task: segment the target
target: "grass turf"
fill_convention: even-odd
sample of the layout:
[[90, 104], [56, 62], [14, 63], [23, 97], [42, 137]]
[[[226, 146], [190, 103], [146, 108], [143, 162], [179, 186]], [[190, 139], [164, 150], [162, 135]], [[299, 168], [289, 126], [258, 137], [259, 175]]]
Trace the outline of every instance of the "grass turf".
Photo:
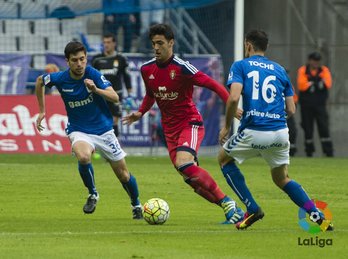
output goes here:
[[[139, 186], [142, 202], [153, 197], [160, 197], [168, 202], [171, 212], [168, 222], [160, 226], [152, 226], [143, 221], [132, 221], [128, 197], [114, 176], [109, 165], [101, 160], [93, 161], [95, 171], [97, 188], [101, 197], [94, 215], [84, 215], [82, 210], [87, 194], [79, 175], [75, 158], [68, 156], [32, 155], [8, 155], [0, 154], [0, 258], [113, 258], [289, 258], [346, 258], [346, 244], [348, 240], [348, 221], [345, 214], [347, 206], [348, 159], [306, 158], [292, 158], [289, 175], [303, 185], [310, 196], [327, 202], [332, 213], [335, 231], [313, 235], [302, 230], [298, 224], [298, 209], [285, 194], [278, 189], [272, 182], [267, 165], [260, 159], [253, 159], [240, 166], [254, 196], [265, 212], [265, 218], [245, 231], [237, 231], [234, 226], [218, 224], [225, 219], [222, 210], [216, 206], [207, 202], [194, 193], [183, 181], [171, 165], [168, 157], [127, 157], [128, 168], [136, 176]], [[200, 157], [201, 166], [210, 171], [222, 189], [232, 197], [236, 198], [220, 172], [215, 158]], [[311, 238], [315, 244], [317, 239], [332, 240], [332, 244], [324, 247], [299, 245]]]

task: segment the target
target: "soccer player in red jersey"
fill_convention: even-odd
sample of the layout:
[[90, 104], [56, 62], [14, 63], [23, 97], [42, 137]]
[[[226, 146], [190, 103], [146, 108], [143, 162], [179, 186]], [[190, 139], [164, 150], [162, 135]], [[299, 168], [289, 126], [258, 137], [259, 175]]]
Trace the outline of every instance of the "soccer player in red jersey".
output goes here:
[[198, 194], [207, 200], [218, 205], [223, 208], [226, 219], [225, 223], [234, 224], [240, 221], [243, 216], [243, 211], [236, 207], [236, 202], [223, 193], [209, 173], [198, 165], [197, 157], [197, 153], [204, 136], [204, 131], [203, 120], [192, 99], [193, 89], [194, 85], [205, 87], [217, 93], [225, 103], [229, 95], [227, 90], [220, 84], [202, 72], [198, 70], [188, 62], [184, 61], [173, 54], [174, 34], [171, 28], [165, 24], [157, 24], [150, 28], [149, 35], [154, 51], [155, 57], [142, 65], [141, 70], [142, 77], [145, 83], [146, 93], [139, 110], [128, 115], [122, 119], [124, 124], [130, 124], [140, 119], [153, 105], [156, 102], [161, 112], [163, 129], [165, 136], [171, 161], [175, 167], [183, 177], [186, 183], [190, 185], [194, 190]]

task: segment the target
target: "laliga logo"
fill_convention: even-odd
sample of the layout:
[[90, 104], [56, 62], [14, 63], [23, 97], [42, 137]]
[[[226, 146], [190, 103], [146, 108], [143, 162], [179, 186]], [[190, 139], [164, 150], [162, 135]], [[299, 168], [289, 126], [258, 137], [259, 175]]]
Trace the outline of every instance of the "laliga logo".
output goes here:
[[[311, 201], [309, 201], [302, 207], [307, 208], [308, 208], [312, 205], [309, 205], [314, 201], [315, 205], [323, 213], [325, 218], [320, 225], [312, 225], [306, 218], [306, 210], [302, 208], [300, 208], [298, 214], [299, 220], [299, 224], [301, 228], [310, 233], [314, 234], [318, 233], [322, 231], [325, 232], [329, 225], [329, 221], [333, 220], [332, 219], [332, 214], [328, 207], [328, 204], [322, 201], [316, 200]], [[311, 212], [311, 213], [309, 217], [311, 221], [316, 223], [320, 220], [321, 220], [319, 213], [320, 212]]]

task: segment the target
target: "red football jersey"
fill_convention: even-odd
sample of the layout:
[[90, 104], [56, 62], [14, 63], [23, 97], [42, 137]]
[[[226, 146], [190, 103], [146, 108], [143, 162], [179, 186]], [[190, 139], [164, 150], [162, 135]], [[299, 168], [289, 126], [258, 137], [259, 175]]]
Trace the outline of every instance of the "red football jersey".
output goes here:
[[202, 118], [195, 105], [192, 98], [193, 90], [194, 85], [205, 87], [210, 89], [217, 93], [226, 104], [229, 95], [225, 87], [202, 72], [197, 70], [193, 65], [186, 61], [186, 62], [174, 55], [164, 64], [157, 64], [155, 58], [143, 64], [141, 71], [142, 77], [145, 83], [146, 90], [146, 94], [140, 107], [139, 110], [143, 115], [149, 110], [156, 100], [162, 116], [162, 125], [165, 132], [169, 132], [178, 130], [190, 122], [202, 122]]

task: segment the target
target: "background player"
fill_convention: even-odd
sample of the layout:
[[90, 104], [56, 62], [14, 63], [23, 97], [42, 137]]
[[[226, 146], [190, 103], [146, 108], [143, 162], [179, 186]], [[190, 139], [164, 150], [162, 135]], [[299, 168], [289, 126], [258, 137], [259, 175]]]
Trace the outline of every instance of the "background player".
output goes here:
[[72, 146], [72, 151], [76, 155], [78, 162], [78, 169], [81, 177], [89, 192], [87, 201], [83, 208], [84, 213], [93, 213], [96, 207], [99, 195], [96, 189], [94, 178], [94, 171], [91, 162], [91, 155], [97, 149], [101, 154], [110, 164], [115, 174], [118, 178], [127, 192], [131, 200], [133, 218], [138, 219], [142, 218], [142, 212], [136, 180], [134, 176], [129, 173], [124, 158], [126, 154], [120, 146], [117, 139], [112, 130], [112, 117], [105, 101], [118, 102], [118, 95], [113, 89], [110, 82], [98, 71], [91, 67], [86, 67], [87, 61], [86, 50], [82, 43], [78, 42], [71, 42], [66, 45], [64, 52], [69, 69], [61, 72], [46, 74], [37, 78], [36, 87], [36, 93], [39, 105], [39, 115], [37, 119], [37, 129], [41, 132], [44, 128], [41, 123], [45, 116], [45, 108], [44, 91], [45, 87], [56, 86], [64, 102], [68, 118], [68, 122], [66, 131]]
[[103, 36], [103, 53], [96, 55], [92, 60], [92, 66], [100, 71], [105, 77], [105, 78], [111, 82], [114, 89], [119, 97], [119, 103], [109, 102], [108, 103], [109, 108], [113, 116], [113, 127], [115, 135], [119, 136], [118, 122], [122, 115], [122, 109], [123, 91], [122, 87], [124, 82], [124, 84], [127, 90], [128, 96], [130, 96], [132, 92], [131, 80], [130, 75], [127, 68], [128, 64], [126, 57], [125, 57], [116, 51], [116, 39], [114, 34], [108, 33]]
[[172, 29], [168, 25], [162, 24], [158, 24], [151, 27], [149, 34], [155, 54], [155, 58], [145, 63], [141, 69], [142, 77], [145, 83], [146, 93], [139, 110], [123, 118], [123, 123], [130, 124], [140, 119], [153, 105], [155, 100], [161, 112], [163, 129], [171, 161], [175, 167], [184, 178], [185, 182], [192, 187], [194, 191], [209, 201], [217, 204], [223, 208], [226, 216], [226, 223], [235, 223], [242, 218], [243, 214], [242, 210], [236, 207], [236, 203], [223, 193], [209, 173], [202, 168], [198, 166], [197, 157], [197, 153], [204, 136], [204, 131], [203, 120], [196, 107], [192, 99], [193, 85], [203, 86], [214, 91], [225, 101], [228, 99], [228, 92], [224, 87], [203, 73], [199, 71], [188, 62], [184, 61], [173, 54], [174, 36]]
[[325, 220], [323, 215], [315, 206], [302, 187], [296, 182], [288, 177], [289, 151], [289, 136], [286, 121], [286, 116], [292, 116], [295, 112], [295, 105], [293, 99], [293, 89], [285, 69], [278, 64], [264, 57], [268, 44], [268, 37], [264, 31], [254, 30], [246, 34], [245, 41], [245, 53], [246, 59], [234, 63], [231, 68], [227, 84], [230, 88], [230, 94], [226, 106], [226, 122], [220, 133], [220, 141], [224, 141], [230, 130], [233, 117], [237, 111], [238, 102], [243, 92], [243, 116], [237, 133], [227, 140], [219, 154], [219, 162], [226, 180], [247, 208], [244, 219], [235, 225], [239, 229], [245, 229], [264, 216], [263, 212], [252, 196], [239, 169], [235, 164], [235, 160], [240, 163], [249, 158], [261, 155], [270, 167], [273, 180], [276, 185], [289, 195], [295, 204], [306, 210], [312, 220], [322, 225], [324, 229], [333, 229], [331, 223]]

